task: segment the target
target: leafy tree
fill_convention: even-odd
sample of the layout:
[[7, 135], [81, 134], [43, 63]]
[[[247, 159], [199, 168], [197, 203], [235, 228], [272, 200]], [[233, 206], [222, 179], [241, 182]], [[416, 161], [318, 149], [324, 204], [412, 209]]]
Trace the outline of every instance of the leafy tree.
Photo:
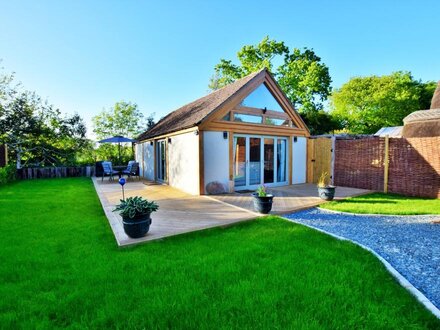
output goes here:
[[209, 88], [213, 90], [220, 88], [230, 83], [251, 73], [265, 68], [269, 69], [277, 80], [281, 88], [301, 115], [305, 117], [314, 119], [309, 121], [310, 129], [315, 132], [322, 133], [327, 129], [331, 130], [337, 128], [330, 125], [333, 121], [321, 126], [321, 121], [315, 119], [322, 117], [323, 103], [331, 93], [331, 80], [328, 68], [315, 53], [313, 50], [306, 48], [302, 49], [294, 48], [291, 52], [284, 42], [272, 41], [267, 35], [258, 45], [245, 45], [237, 54], [239, 65], [235, 64], [230, 60], [221, 59], [219, 64], [215, 65], [215, 73], [210, 81]]
[[135, 103], [120, 101], [121, 102], [116, 102], [114, 106], [108, 110], [104, 110], [93, 118], [94, 132], [99, 139], [115, 136], [122, 136], [132, 138], [134, 138], [142, 132], [154, 125], [153, 115], [146, 118]]
[[14, 76], [1, 74], [0, 79], [0, 142], [7, 144], [12, 156], [16, 158], [16, 165], [18, 169], [22, 167], [22, 161], [27, 165], [43, 166], [74, 163], [76, 155], [86, 141], [86, 129], [81, 117], [76, 114], [69, 117], [62, 117], [60, 111], [41, 99], [34, 93], [22, 89], [20, 84], [14, 84]]
[[415, 80], [409, 72], [398, 71], [389, 75], [379, 76], [355, 77], [351, 79], [340, 88], [333, 92], [331, 100], [332, 115], [339, 119], [345, 129], [351, 133], [362, 134], [369, 134], [374, 133], [382, 127], [402, 125], [402, 121], [405, 116], [414, 111], [422, 109], [428, 109], [435, 87], [435, 82], [430, 82], [424, 83], [419, 80]]
[[[121, 101], [116, 103], [113, 107], [108, 110], [104, 110], [92, 119], [94, 127], [94, 131], [98, 139], [102, 139], [114, 136], [122, 136], [131, 138], [135, 138], [141, 133], [155, 125], [153, 114], [145, 118], [143, 114], [135, 103]], [[121, 158], [119, 159], [118, 145], [105, 143], [107, 144], [102, 144], [95, 150], [96, 158], [111, 160], [114, 162], [125, 163], [133, 157], [133, 151], [131, 147], [125, 146], [121, 147]]]

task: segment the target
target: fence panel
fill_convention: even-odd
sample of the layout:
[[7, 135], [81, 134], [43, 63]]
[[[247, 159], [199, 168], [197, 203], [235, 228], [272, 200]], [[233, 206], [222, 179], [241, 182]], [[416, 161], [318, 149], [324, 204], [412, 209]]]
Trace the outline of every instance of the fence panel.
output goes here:
[[72, 177], [90, 177], [94, 175], [95, 171], [95, 166], [85, 166], [81, 167], [57, 167], [35, 168], [24, 168], [17, 170], [17, 174], [18, 178], [23, 179], [53, 178]]

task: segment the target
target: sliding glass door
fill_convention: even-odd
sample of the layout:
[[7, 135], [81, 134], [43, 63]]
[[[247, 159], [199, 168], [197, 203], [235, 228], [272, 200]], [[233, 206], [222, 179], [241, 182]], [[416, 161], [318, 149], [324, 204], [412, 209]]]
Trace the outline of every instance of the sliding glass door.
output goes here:
[[288, 184], [287, 169], [287, 139], [280, 137], [269, 137], [237, 135], [234, 138], [233, 150], [234, 154], [233, 165], [235, 190], [241, 190], [254, 189], [259, 185], [264, 183], [270, 186]]
[[157, 160], [156, 158], [157, 174], [157, 180], [161, 182], [166, 182], [167, 180], [167, 166], [166, 162], [167, 158], [166, 151], [166, 141], [164, 140], [158, 140], [156, 146], [157, 144], [156, 154]]

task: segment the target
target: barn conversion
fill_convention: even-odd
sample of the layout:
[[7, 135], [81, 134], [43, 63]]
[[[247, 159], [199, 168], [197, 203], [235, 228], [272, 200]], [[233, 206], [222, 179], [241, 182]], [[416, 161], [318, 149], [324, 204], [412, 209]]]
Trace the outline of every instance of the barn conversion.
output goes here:
[[218, 192], [219, 185], [224, 192], [255, 189], [261, 184], [276, 186], [302, 183], [306, 182], [306, 152], [307, 138], [310, 134], [305, 124], [268, 70], [264, 69], [249, 75], [184, 106], [172, 112], [159, 121], [154, 127], [140, 135], [135, 149], [136, 159], [140, 165], [140, 173], [144, 178], [169, 185], [194, 195], [206, 194], [214, 184]]

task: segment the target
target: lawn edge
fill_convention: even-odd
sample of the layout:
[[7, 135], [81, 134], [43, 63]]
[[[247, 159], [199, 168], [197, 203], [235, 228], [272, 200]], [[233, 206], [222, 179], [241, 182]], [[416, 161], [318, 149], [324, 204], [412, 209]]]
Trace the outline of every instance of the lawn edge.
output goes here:
[[387, 261], [380, 255], [372, 249], [358, 242], [326, 231], [297, 221], [296, 220], [287, 218], [280, 216], [282, 218], [286, 220], [312, 229], [317, 231], [328, 235], [336, 239], [343, 241], [347, 241], [352, 243], [371, 253], [378, 259], [382, 262], [388, 272], [398, 281], [400, 285], [408, 291], [423, 305], [435, 316], [440, 320], [440, 310], [420, 291], [413, 285], [401, 274]]
[[342, 211], [338, 211], [317, 206], [315, 207], [322, 211], [327, 211], [332, 213], [341, 214], [352, 215], [369, 216], [373, 216], [373, 217], [377, 216], [381, 216], [402, 217], [421, 217], [419, 216], [434, 217], [439, 216], [440, 218], [440, 214], [417, 214], [399, 215], [393, 214], [373, 213], [355, 213]]

